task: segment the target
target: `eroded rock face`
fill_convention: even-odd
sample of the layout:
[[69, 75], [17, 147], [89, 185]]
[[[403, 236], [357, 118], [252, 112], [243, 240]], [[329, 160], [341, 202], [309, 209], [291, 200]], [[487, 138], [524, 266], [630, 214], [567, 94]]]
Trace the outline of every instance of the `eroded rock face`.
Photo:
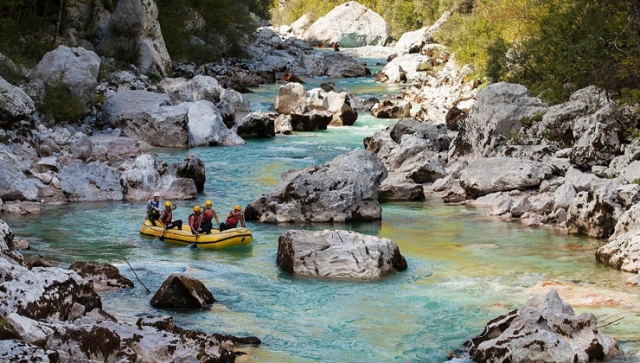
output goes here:
[[97, 162], [87, 164], [77, 164], [64, 167], [59, 174], [61, 188], [67, 200], [75, 202], [80, 201], [111, 201], [123, 199], [123, 193], [120, 181], [120, 174], [117, 169], [109, 167], [104, 164]]
[[501, 82], [490, 85], [478, 92], [475, 102], [468, 116], [461, 125], [461, 129], [453, 142], [450, 157], [471, 159], [489, 156], [501, 145], [519, 132], [524, 118], [531, 118], [546, 111], [547, 107], [541, 99], [531, 96], [525, 86]]
[[533, 296], [522, 308], [496, 318], [489, 322], [481, 334], [465, 343], [473, 360], [477, 362], [510, 362], [514, 363], [535, 362], [546, 363], [569, 362], [585, 363], [595, 360], [606, 360], [618, 356], [620, 352], [615, 339], [603, 334], [598, 330], [595, 315], [587, 313], [576, 316], [571, 306], [563, 302], [555, 290]]
[[296, 274], [330, 278], [375, 279], [396, 271], [404, 271], [408, 267], [405, 258], [401, 255], [397, 245], [390, 240], [348, 231], [335, 230], [313, 231], [291, 230], [280, 236], [279, 241], [277, 263], [285, 271]]
[[94, 96], [97, 84], [97, 80], [101, 61], [99, 56], [95, 53], [80, 47], [75, 48], [71, 48], [61, 45], [54, 50], [49, 52], [43, 56], [36, 69], [36, 76], [45, 84], [49, 86], [63, 85], [74, 95], [80, 98], [86, 106], [86, 111], [90, 110], [94, 102]]
[[217, 105], [220, 100], [220, 95], [223, 89], [219, 82], [213, 77], [201, 75], [197, 75], [190, 79], [180, 78], [164, 78], [158, 85], [159, 89], [169, 95], [174, 105], [184, 102], [195, 102], [205, 100]]
[[95, 291], [102, 291], [114, 288], [130, 288], [134, 287], [133, 281], [121, 275], [118, 268], [110, 264], [90, 262], [80, 261], [76, 261], [68, 268], [71, 270], [76, 272], [86, 280], [92, 282]]
[[[193, 160], [193, 165], [186, 161], [179, 165], [177, 164], [168, 165], [163, 162], [158, 162], [153, 154], [141, 154], [121, 173], [121, 182], [126, 200], [149, 200], [155, 191], [161, 193], [163, 199], [194, 199], [197, 195], [196, 180], [204, 186], [204, 166], [201, 161]], [[184, 177], [177, 176], [179, 169], [182, 172]]]
[[544, 180], [552, 176], [552, 168], [541, 163], [525, 160], [509, 158], [488, 158], [474, 161], [470, 163], [460, 176], [460, 183], [470, 195], [477, 197], [494, 192], [528, 188], [538, 186]]
[[33, 101], [21, 88], [14, 86], [7, 82], [4, 78], [0, 77], [0, 115], [4, 120], [15, 121], [30, 118], [33, 113], [36, 109]]
[[5, 316], [13, 312], [31, 319], [48, 319], [71, 320], [95, 308], [101, 308], [101, 299], [94, 291], [90, 282], [86, 281], [74, 272], [55, 267], [48, 268], [36, 267], [30, 270], [0, 255], [0, 277], [3, 282], [4, 289], [0, 289], [0, 315]]
[[210, 291], [199, 280], [182, 274], [175, 273], [170, 275], [153, 297], [151, 301], [152, 306], [160, 308], [200, 308], [211, 304], [216, 301]]
[[14, 236], [11, 229], [7, 223], [3, 220], [0, 219], [0, 253], [4, 253], [8, 251], [9, 250], [9, 246], [11, 246]]
[[25, 343], [18, 340], [11, 339], [9, 340], [0, 340], [0, 360], [10, 362], [38, 362], [43, 363], [56, 362], [60, 362], [60, 356], [56, 351], [49, 349], [43, 349], [43, 348]]
[[567, 228], [570, 233], [587, 235], [598, 238], [606, 238], [612, 235], [619, 218], [631, 205], [637, 202], [640, 197], [640, 187], [636, 186], [632, 187], [630, 196], [627, 196], [627, 188], [613, 180], [600, 180], [593, 183], [588, 191], [583, 191], [577, 194], [568, 210]]
[[378, 200], [378, 187], [387, 174], [387, 170], [374, 154], [365, 150], [356, 150], [337, 157], [329, 163], [321, 166], [312, 166], [303, 170], [291, 171], [284, 174], [280, 183], [275, 190], [266, 194], [249, 204], [245, 211], [246, 219], [269, 223], [304, 222], [334, 222], [379, 220], [381, 216], [381, 210]]
[[164, 76], [170, 73], [171, 60], [164, 41], [158, 20], [158, 9], [155, 1], [135, 0], [123, 0], [118, 2], [114, 14], [110, 17], [109, 24], [110, 32], [107, 41], [106, 49], [112, 51], [122, 48], [121, 42], [132, 41], [128, 39], [122, 39], [117, 33], [126, 32], [135, 38], [139, 53], [138, 62], [138, 66], [144, 70]]
[[618, 235], [616, 238], [604, 246], [600, 247], [596, 252], [596, 260], [608, 266], [628, 272], [640, 272], [640, 229], [637, 229], [630, 232]]
[[275, 115], [271, 115], [263, 112], [253, 112], [248, 115], [234, 128], [237, 134], [244, 138], [270, 138], [275, 136]]
[[169, 95], [142, 91], [121, 91], [107, 97], [103, 106], [104, 119], [108, 127], [120, 127], [126, 135], [142, 140], [153, 146], [172, 147], [188, 147], [189, 134], [188, 119], [188, 109], [184, 107], [176, 107], [171, 105], [171, 101]]
[[204, 163], [197, 155], [193, 154], [189, 154], [188, 156], [182, 163], [178, 164], [176, 172], [176, 176], [182, 178], [186, 178], [191, 179], [195, 182], [196, 190], [201, 193], [204, 189], [204, 185], [206, 181], [206, 172]]
[[33, 181], [28, 179], [22, 171], [12, 164], [4, 160], [0, 159], [0, 170], [3, 170], [0, 174], [0, 199], [5, 201], [22, 200], [36, 200], [38, 195], [38, 190]]

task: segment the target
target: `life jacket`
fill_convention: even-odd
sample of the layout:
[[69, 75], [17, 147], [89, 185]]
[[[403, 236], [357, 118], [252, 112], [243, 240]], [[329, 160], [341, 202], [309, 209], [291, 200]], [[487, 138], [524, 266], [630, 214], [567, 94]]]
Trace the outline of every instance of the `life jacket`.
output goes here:
[[192, 216], [194, 217], [193, 222], [193, 228], [197, 230], [200, 226], [202, 221], [202, 214], [198, 215], [197, 215], [194, 213], [192, 213], [189, 217], [189, 221], [190, 221]]
[[228, 226], [235, 228], [237, 225], [241, 217], [241, 214], [237, 214], [239, 215], [229, 215], [224, 223]]
[[151, 214], [156, 211], [153, 210], [152, 207], [156, 209], [154, 210], [159, 210], [160, 208], [160, 201], [158, 201], [150, 200], [147, 205], [147, 214]]
[[207, 221], [211, 222], [213, 218], [213, 210], [211, 210], [205, 209], [203, 214], [202, 215], [203, 221]]
[[160, 221], [165, 225], [171, 223], [172, 219], [172, 212], [170, 209], [166, 209], [161, 213], [160, 217]]

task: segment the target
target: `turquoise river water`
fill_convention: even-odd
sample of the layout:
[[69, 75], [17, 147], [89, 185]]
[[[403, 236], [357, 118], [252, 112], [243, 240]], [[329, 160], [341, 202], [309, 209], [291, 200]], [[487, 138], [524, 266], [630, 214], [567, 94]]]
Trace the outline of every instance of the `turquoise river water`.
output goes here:
[[[640, 362], [640, 288], [625, 285], [625, 280], [633, 276], [596, 263], [593, 252], [606, 241], [565, 235], [550, 229], [523, 228], [519, 223], [489, 219], [484, 212], [463, 206], [447, 206], [435, 198], [424, 202], [384, 203], [381, 222], [325, 225], [297, 225], [279, 226], [249, 222], [255, 241], [252, 247], [217, 251], [181, 247], [141, 237], [138, 232], [144, 213], [144, 202], [91, 203], [46, 207], [40, 217], [26, 219], [2, 215], [20, 238], [27, 239], [33, 248], [26, 255], [39, 254], [66, 267], [76, 259], [112, 263], [137, 284], [135, 288], [101, 293], [104, 309], [123, 321], [133, 321], [146, 314], [171, 315], [179, 325], [192, 329], [242, 336], [255, 335], [264, 342], [260, 347], [241, 347], [248, 354], [237, 359], [241, 362], [442, 362], [467, 339], [480, 333], [487, 321], [520, 306], [543, 285], [556, 288], [578, 313], [591, 312], [597, 316], [603, 332], [617, 337], [624, 354], [616, 362]], [[185, 220], [192, 206], [210, 198], [222, 219], [236, 203], [244, 206], [278, 184], [282, 171], [326, 163], [336, 156], [362, 146], [363, 139], [395, 121], [375, 119], [362, 113], [354, 126], [273, 138], [269, 140], [249, 140], [245, 146], [200, 148], [185, 150], [155, 150], [161, 160], [177, 162], [194, 152], [206, 163], [206, 190], [194, 201], [179, 201], [174, 215]], [[281, 271], [276, 264], [278, 237], [289, 229], [326, 229], [346, 229], [392, 239], [407, 259], [409, 269], [378, 281], [342, 281], [295, 277]], [[168, 275], [180, 271], [201, 280], [219, 301], [208, 309], [183, 311], [161, 310], [149, 306], [150, 299]], [[397, 94], [397, 86], [378, 85], [370, 78], [346, 80], [313, 79], [304, 87], [308, 89], [330, 80], [365, 97]], [[274, 100], [278, 85], [260, 87], [250, 96], [253, 110], [267, 110]], [[141, 281], [151, 290], [150, 294], [137, 280], [127, 260]]]

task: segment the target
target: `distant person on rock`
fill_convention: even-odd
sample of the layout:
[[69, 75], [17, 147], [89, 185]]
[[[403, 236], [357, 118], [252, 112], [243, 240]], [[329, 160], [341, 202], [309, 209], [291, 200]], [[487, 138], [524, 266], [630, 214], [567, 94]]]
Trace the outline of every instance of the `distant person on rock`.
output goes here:
[[231, 211], [226, 219], [224, 223], [220, 223], [220, 231], [228, 230], [229, 229], [236, 228], [239, 221], [241, 224], [242, 228], [246, 228], [245, 225], [244, 214], [240, 205], [236, 205], [234, 209]]
[[176, 228], [181, 231], [183, 222], [180, 220], [172, 221], [172, 211], [177, 206], [169, 201], [164, 202], [165, 208], [159, 216], [159, 220], [166, 229]]
[[212, 207], [212, 203], [210, 200], [206, 200], [204, 210], [202, 214], [202, 222], [199, 228], [199, 233], [206, 233], [206, 234], [210, 233], [213, 227], [212, 222], [214, 218], [218, 226], [220, 225], [219, 219], [217, 213]]
[[333, 42], [331, 45], [331, 46], [334, 50], [335, 51], [339, 51], [340, 49], [340, 43], [338, 42]]

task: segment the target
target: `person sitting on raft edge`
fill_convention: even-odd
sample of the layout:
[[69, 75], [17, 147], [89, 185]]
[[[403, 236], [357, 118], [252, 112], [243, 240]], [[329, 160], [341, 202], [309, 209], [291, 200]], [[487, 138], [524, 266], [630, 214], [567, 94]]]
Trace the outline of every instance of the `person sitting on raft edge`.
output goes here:
[[234, 209], [230, 211], [228, 216], [225, 221], [219, 225], [221, 231], [227, 230], [229, 229], [236, 228], [239, 221], [241, 224], [242, 228], [246, 228], [245, 223], [244, 214], [240, 205], [236, 205]]
[[202, 213], [202, 219], [199, 229], [198, 227], [198, 232], [207, 234], [211, 233], [213, 227], [212, 222], [214, 218], [218, 226], [220, 225], [219, 219], [217, 214], [215, 210], [213, 209], [211, 200], [207, 200], [205, 203], [205, 206]]
[[196, 236], [200, 234], [200, 229], [202, 222], [202, 217], [201, 210], [200, 206], [197, 205], [193, 207], [193, 213], [189, 215], [188, 220], [189, 226], [192, 234]]
[[159, 216], [159, 220], [166, 229], [177, 228], [178, 230], [182, 230], [182, 220], [172, 221], [172, 210], [174, 206], [169, 200], [164, 202], [165, 208]]

